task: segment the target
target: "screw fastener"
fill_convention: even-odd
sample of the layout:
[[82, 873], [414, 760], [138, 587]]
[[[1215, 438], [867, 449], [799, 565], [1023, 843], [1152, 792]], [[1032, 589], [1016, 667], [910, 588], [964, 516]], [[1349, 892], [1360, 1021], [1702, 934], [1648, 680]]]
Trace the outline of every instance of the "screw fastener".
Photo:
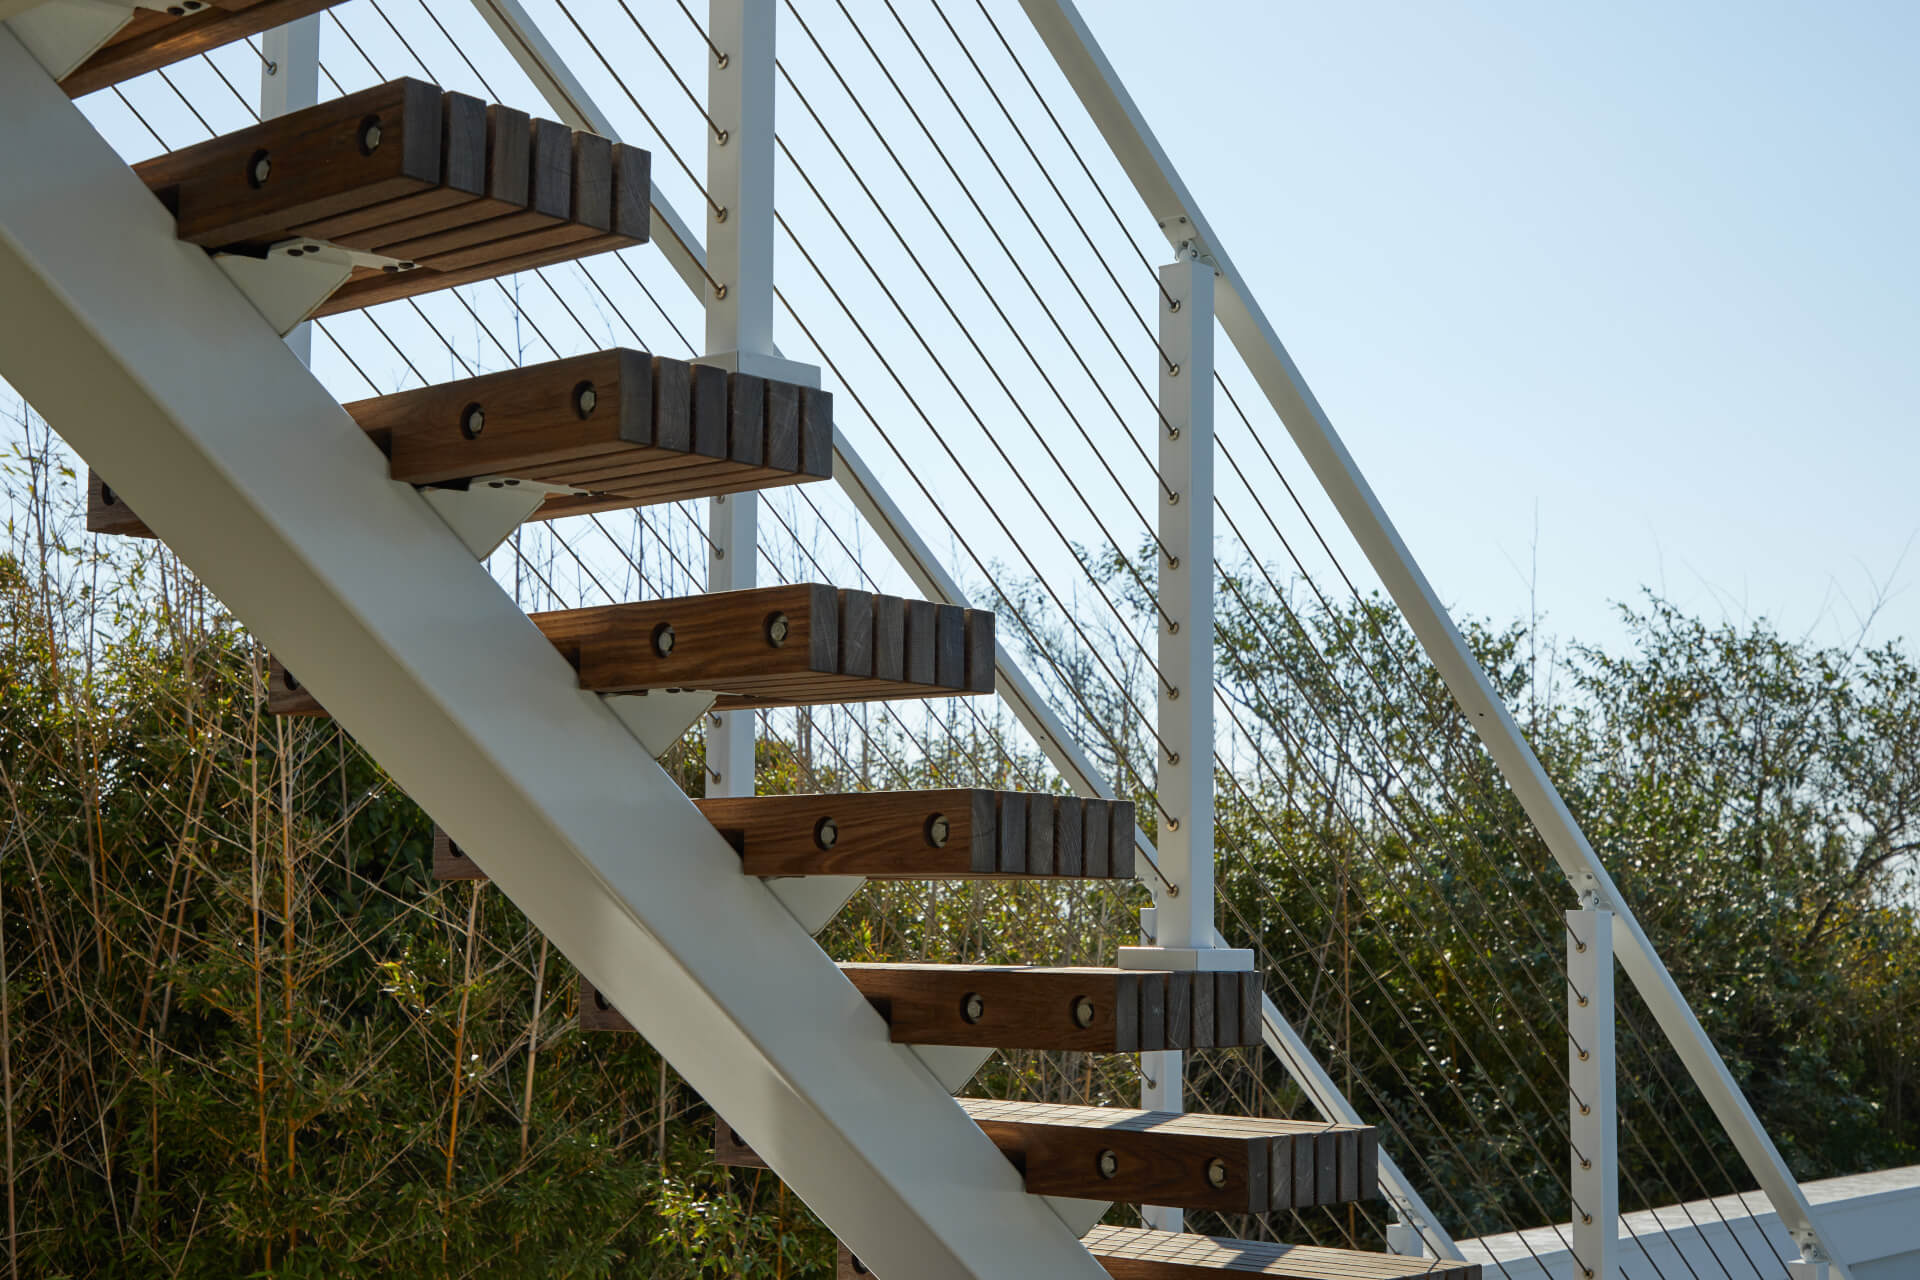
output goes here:
[[821, 819], [817, 822], [814, 831], [814, 841], [821, 850], [830, 850], [837, 844], [838, 836], [837, 822], [830, 816]]
[[944, 848], [950, 837], [950, 823], [945, 815], [936, 813], [927, 820], [924, 837], [932, 848]]
[[1091, 1027], [1096, 1015], [1096, 1006], [1090, 998], [1083, 995], [1075, 997], [1071, 1007], [1071, 1018], [1076, 1026], [1083, 1029]]
[[250, 185], [256, 189], [264, 186], [270, 178], [272, 170], [272, 163], [270, 155], [266, 150], [256, 152], [249, 162], [248, 177]]
[[768, 619], [766, 625], [766, 635], [769, 644], [774, 647], [782, 647], [790, 636], [791, 626], [788, 617], [782, 612], [776, 612]]
[[1225, 1187], [1227, 1180], [1227, 1168], [1225, 1160], [1217, 1157], [1209, 1161], [1206, 1170], [1206, 1177], [1210, 1186], [1216, 1190]]
[[475, 403], [470, 405], [462, 412], [460, 424], [462, 434], [469, 440], [474, 439], [481, 435], [485, 424], [485, 415], [481, 405]]
[[573, 394], [573, 403], [576, 414], [583, 419], [589, 417], [597, 408], [597, 392], [592, 382], [582, 382], [575, 387]]
[[1117, 1154], [1111, 1149], [1104, 1149], [1097, 1155], [1097, 1170], [1100, 1178], [1110, 1180], [1117, 1176], [1119, 1169], [1119, 1162]]
[[980, 994], [969, 992], [963, 998], [960, 1011], [963, 1020], [970, 1024], [977, 1024], [984, 1016], [984, 999]]
[[670, 623], [661, 623], [655, 627], [651, 637], [652, 647], [658, 657], [665, 658], [672, 654], [676, 641], [674, 629]]
[[380, 147], [383, 137], [383, 131], [381, 121], [376, 117], [363, 123], [359, 137], [360, 146], [364, 154], [371, 154]]

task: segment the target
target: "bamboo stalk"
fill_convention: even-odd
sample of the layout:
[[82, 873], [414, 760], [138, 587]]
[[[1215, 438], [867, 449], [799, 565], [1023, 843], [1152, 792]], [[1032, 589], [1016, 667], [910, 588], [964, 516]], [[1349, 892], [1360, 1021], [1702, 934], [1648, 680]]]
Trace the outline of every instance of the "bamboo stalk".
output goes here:
[[464, 1045], [472, 981], [476, 935], [476, 923], [482, 885], [478, 882], [469, 882], [469, 907], [466, 926], [466, 944], [459, 1005], [456, 1021], [454, 1048], [451, 1111], [446, 1157], [442, 1244], [443, 1262], [447, 1255], [449, 1240], [445, 1224], [451, 1209], [459, 1117], [464, 1075]]
[[528, 1036], [527, 1067], [524, 1087], [520, 1142], [520, 1160], [524, 1165], [528, 1154], [531, 1114], [534, 1092], [534, 1083], [545, 975], [548, 956], [548, 939], [543, 932], [540, 936], [539, 952], [534, 981], [533, 1006]]

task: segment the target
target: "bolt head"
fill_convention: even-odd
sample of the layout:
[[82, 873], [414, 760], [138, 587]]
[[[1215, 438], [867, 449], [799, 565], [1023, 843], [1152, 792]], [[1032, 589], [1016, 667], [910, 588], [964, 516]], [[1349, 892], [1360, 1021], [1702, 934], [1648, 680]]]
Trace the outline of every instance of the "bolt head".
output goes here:
[[984, 1016], [984, 998], [978, 993], [969, 992], [965, 995], [961, 1003], [961, 1015], [964, 1021], [970, 1024], [977, 1024]]
[[830, 850], [837, 844], [838, 836], [837, 822], [831, 817], [823, 817], [816, 824], [814, 831], [814, 841], [821, 850]]
[[786, 614], [777, 612], [770, 616], [766, 624], [766, 634], [769, 644], [774, 647], [780, 647], [785, 644], [791, 633], [791, 624]]
[[1097, 1172], [1102, 1179], [1111, 1179], [1117, 1176], [1119, 1169], [1118, 1154], [1111, 1149], [1104, 1149], [1098, 1153], [1097, 1162]]
[[379, 148], [383, 139], [383, 130], [381, 122], [376, 118], [363, 123], [360, 133], [359, 142], [363, 153], [370, 154]]
[[485, 424], [485, 414], [482, 406], [476, 403], [468, 406], [461, 415], [460, 426], [463, 435], [468, 439], [475, 439], [482, 434]]
[[272, 170], [272, 162], [270, 154], [265, 149], [255, 153], [249, 162], [247, 173], [250, 185], [256, 188], [264, 186], [270, 178]]
[[944, 848], [949, 841], [951, 828], [948, 818], [943, 814], [936, 813], [927, 820], [925, 831], [925, 838], [930, 846], [936, 848]]
[[1096, 1017], [1096, 1006], [1089, 997], [1082, 995], [1074, 998], [1071, 1007], [1071, 1017], [1075, 1026], [1084, 1029], [1091, 1026]]
[[665, 658], [671, 655], [674, 650], [676, 639], [674, 629], [670, 623], [662, 623], [655, 627], [651, 637], [652, 648], [658, 657]]
[[1209, 1161], [1206, 1167], [1206, 1175], [1209, 1185], [1216, 1190], [1223, 1188], [1227, 1181], [1227, 1168], [1225, 1160], [1217, 1157]]
[[573, 400], [576, 414], [583, 419], [589, 417], [597, 408], [597, 391], [591, 382], [582, 382], [574, 389]]

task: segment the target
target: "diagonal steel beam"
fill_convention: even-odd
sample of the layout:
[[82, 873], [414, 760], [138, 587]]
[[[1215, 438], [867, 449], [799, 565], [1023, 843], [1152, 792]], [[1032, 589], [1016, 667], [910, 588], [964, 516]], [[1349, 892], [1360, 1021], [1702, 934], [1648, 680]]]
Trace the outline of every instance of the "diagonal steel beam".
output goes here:
[[294, 667], [333, 713], [456, 838], [482, 856], [497, 883], [837, 1232], [884, 1273], [952, 1278], [1042, 1274], [1096, 1280], [1103, 1272], [917, 1059], [887, 1042], [886, 1026], [762, 884], [739, 875], [738, 858], [599, 698], [579, 690], [572, 671], [413, 488], [388, 480], [383, 457], [204, 252], [176, 241], [171, 219], [11, 33], [0, 38], [0, 374], [118, 487], [218, 597]]

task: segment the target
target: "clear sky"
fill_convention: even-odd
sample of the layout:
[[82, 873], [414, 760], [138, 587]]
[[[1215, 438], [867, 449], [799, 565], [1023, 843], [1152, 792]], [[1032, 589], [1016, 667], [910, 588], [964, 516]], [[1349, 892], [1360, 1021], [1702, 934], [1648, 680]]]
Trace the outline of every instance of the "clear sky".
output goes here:
[[1768, 616], [1790, 631], [1849, 638], [1881, 585], [1890, 593], [1876, 635], [1920, 638], [1919, 505], [1913, 500], [1920, 321], [1916, 144], [1920, 129], [1920, 6], [1864, 3], [1215, 3], [1179, 16], [1143, 0], [1102, 0], [1082, 10], [1443, 597], [1468, 613], [1525, 616], [1537, 533], [1537, 595], [1551, 630], [1588, 639], [1615, 634], [1608, 607], [1648, 584], [1711, 616]]

